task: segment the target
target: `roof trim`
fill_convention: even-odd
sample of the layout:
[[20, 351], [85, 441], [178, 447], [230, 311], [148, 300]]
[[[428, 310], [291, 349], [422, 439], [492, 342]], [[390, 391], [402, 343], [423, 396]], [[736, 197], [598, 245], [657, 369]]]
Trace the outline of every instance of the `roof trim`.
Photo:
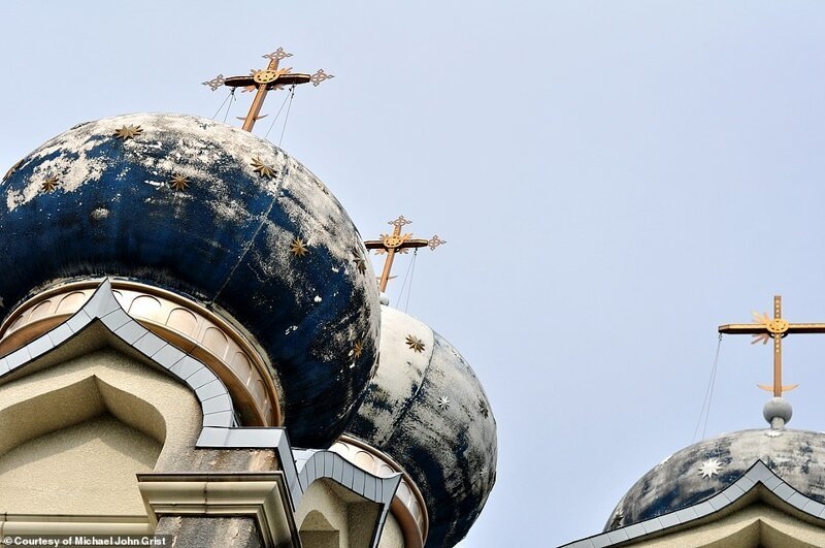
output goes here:
[[757, 460], [742, 477], [715, 495], [701, 502], [689, 507], [640, 522], [563, 545], [558, 548], [605, 548], [622, 545], [628, 541], [639, 540], [650, 535], [662, 533], [722, 512], [760, 486], [772, 494], [784, 506], [793, 508], [809, 518], [825, 525], [825, 505], [802, 494], [769, 469], [763, 461]]
[[300, 484], [304, 493], [313, 482], [325, 479], [329, 479], [370, 501], [377, 503], [382, 507], [371, 542], [371, 548], [377, 547], [394, 497], [402, 478], [401, 474], [397, 474], [384, 478], [376, 476], [356, 466], [337, 453], [326, 450], [295, 450], [293, 453], [299, 474]]
[[203, 427], [230, 427], [235, 425], [234, 411], [231, 398], [226, 387], [213, 371], [199, 360], [185, 353], [148, 330], [126, 313], [115, 297], [109, 280], [105, 279], [82, 308], [64, 322], [18, 349], [0, 359], [0, 380], [14, 372], [23, 371], [26, 367], [68, 341], [95, 322], [102, 324], [114, 337], [166, 371], [191, 389], [200, 404], [203, 415]]

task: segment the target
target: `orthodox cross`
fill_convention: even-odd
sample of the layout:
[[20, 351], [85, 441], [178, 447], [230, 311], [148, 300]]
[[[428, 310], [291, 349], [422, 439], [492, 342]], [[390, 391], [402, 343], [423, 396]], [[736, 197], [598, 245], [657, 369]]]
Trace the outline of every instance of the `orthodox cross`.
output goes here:
[[387, 254], [382, 274], [379, 280], [379, 287], [381, 292], [385, 291], [389, 279], [394, 257], [396, 253], [406, 253], [409, 249], [414, 248], [428, 247], [433, 250], [440, 245], [447, 243], [436, 235], [429, 240], [423, 239], [413, 239], [411, 234], [401, 234], [402, 227], [412, 223], [402, 215], [395, 220], [387, 223], [394, 226], [393, 233], [388, 235], [382, 234], [380, 240], [369, 240], [364, 242], [368, 250], [376, 250], [377, 254]]
[[825, 333], [825, 323], [790, 323], [781, 317], [781, 296], [774, 296], [774, 316], [772, 320], [767, 314], [753, 313], [755, 323], [749, 324], [732, 324], [719, 326], [718, 332], [728, 334], [751, 334], [754, 338], [753, 344], [761, 341], [764, 345], [773, 337], [774, 374], [773, 379], [773, 386], [758, 385], [762, 389], [772, 391], [775, 397], [781, 397], [783, 391], [790, 391], [799, 385], [782, 386], [782, 338], [792, 333]]
[[213, 91], [223, 85], [234, 89], [238, 87], [246, 87], [256, 90], [256, 95], [244, 120], [243, 129], [251, 132], [256, 121], [260, 118], [260, 112], [268, 92], [274, 89], [279, 89], [286, 85], [297, 85], [312, 82], [314, 86], [318, 86], [322, 81], [335, 77], [319, 69], [315, 74], [291, 73], [292, 68], [279, 68], [280, 61], [293, 55], [285, 52], [283, 48], [279, 48], [274, 52], [262, 56], [270, 61], [266, 69], [258, 70], [252, 70], [250, 76], [237, 76], [224, 78], [222, 74], [202, 84], [209, 86]]

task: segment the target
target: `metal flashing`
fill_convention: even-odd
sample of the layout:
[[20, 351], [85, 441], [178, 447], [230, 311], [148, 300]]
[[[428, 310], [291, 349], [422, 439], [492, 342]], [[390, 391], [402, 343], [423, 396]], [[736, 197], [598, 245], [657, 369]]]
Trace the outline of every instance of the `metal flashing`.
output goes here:
[[[234, 425], [234, 411], [231, 398], [225, 386], [215, 374], [199, 360], [188, 355], [156, 336], [127, 314], [121, 307], [112, 291], [111, 284], [107, 278], [98, 287], [92, 296], [81, 309], [63, 323], [36, 338], [0, 360], [0, 378], [12, 372], [22, 369], [66, 342], [95, 322], [102, 324], [112, 336], [163, 368], [192, 390], [199, 402], [205, 418], [209, 414], [208, 425], [230, 427]], [[204, 403], [220, 396], [226, 396], [209, 404], [207, 413]], [[174, 369], [180, 362], [182, 368]]]
[[[295, 461], [300, 481], [301, 495], [316, 481], [328, 479], [333, 481], [368, 500], [381, 506], [378, 523], [372, 538], [371, 548], [377, 547], [385, 523], [391, 507], [392, 502], [402, 478], [401, 474], [395, 474], [386, 478], [382, 478], [362, 470], [337, 453], [324, 450], [296, 450], [292, 452]], [[294, 500], [296, 507], [300, 502], [300, 496]]]

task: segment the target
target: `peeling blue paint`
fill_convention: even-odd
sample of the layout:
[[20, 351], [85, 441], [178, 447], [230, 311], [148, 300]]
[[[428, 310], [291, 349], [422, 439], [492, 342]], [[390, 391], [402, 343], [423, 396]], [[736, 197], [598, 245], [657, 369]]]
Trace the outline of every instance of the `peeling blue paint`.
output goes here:
[[[377, 352], [378, 294], [371, 269], [364, 276], [351, 267], [351, 249], [367, 253], [347, 213], [313, 175], [275, 146], [248, 133], [207, 120], [177, 115], [125, 115], [80, 125], [42, 145], [0, 188], [0, 259], [4, 274], [0, 280], [0, 294], [7, 305], [23, 300], [37, 289], [66, 279], [111, 276], [133, 279], [181, 293], [228, 312], [256, 337], [269, 356], [283, 391], [282, 408], [293, 443], [305, 447], [327, 447], [341, 433], [368, 383]], [[277, 179], [270, 181], [252, 172], [249, 162], [255, 155], [276, 166]], [[301, 237], [309, 242], [309, 253], [303, 257], [290, 257], [287, 237]], [[124, 142], [114, 136], [114, 128], [139, 124], [145, 132]], [[163, 184], [179, 172], [189, 177], [189, 187], [180, 193]], [[43, 179], [50, 175], [58, 176], [59, 184], [52, 193], [39, 190]], [[351, 348], [357, 339], [364, 348], [352, 369]], [[287, 329], [296, 325], [300, 327], [287, 336]]]

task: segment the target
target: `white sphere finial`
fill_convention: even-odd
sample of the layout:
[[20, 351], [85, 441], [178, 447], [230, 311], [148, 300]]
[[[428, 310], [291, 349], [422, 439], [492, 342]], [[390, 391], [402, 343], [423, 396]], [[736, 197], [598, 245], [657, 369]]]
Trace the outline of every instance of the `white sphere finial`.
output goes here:
[[782, 429], [791, 419], [793, 413], [791, 404], [786, 400], [780, 397], [774, 397], [766, 403], [763, 409], [763, 415], [766, 421], [771, 424], [771, 427], [775, 429]]

